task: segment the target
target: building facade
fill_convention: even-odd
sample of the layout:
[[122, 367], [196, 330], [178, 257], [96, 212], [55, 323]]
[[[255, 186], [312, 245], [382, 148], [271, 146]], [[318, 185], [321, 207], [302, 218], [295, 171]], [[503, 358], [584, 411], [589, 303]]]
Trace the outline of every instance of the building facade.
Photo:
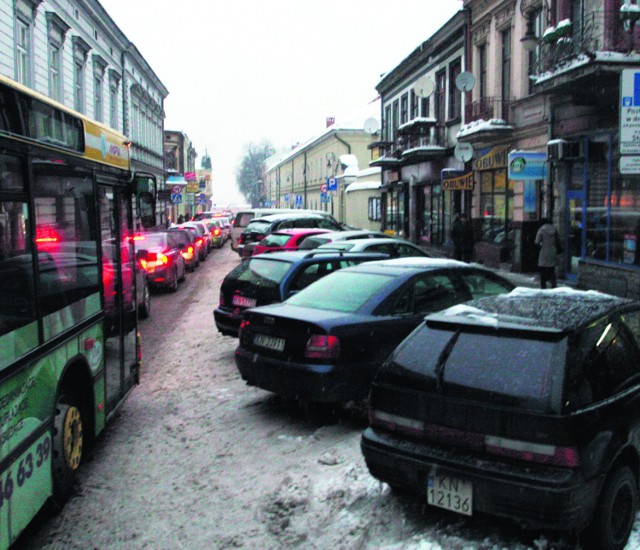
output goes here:
[[[370, 156], [369, 145], [373, 141], [372, 132], [364, 130], [365, 122], [369, 117], [365, 114], [345, 123], [334, 123], [332, 119], [328, 119], [326, 129], [323, 133], [288, 151], [274, 155], [265, 161], [263, 177], [264, 192], [271, 206], [282, 208], [302, 208], [328, 211], [343, 223], [346, 217], [345, 188], [355, 180], [360, 169], [368, 167]], [[369, 112], [376, 114], [374, 107]]]
[[164, 134], [164, 153], [167, 178], [167, 190], [169, 194], [169, 200], [166, 205], [167, 219], [171, 222], [175, 223], [181, 215], [185, 218], [189, 219], [198, 211], [200, 188], [196, 167], [197, 153], [186, 133], [180, 131], [166, 130]]
[[443, 184], [442, 175], [464, 170], [464, 163], [454, 157], [457, 134], [464, 119], [463, 93], [456, 84], [457, 77], [466, 70], [465, 41], [467, 24], [465, 12], [460, 11], [381, 80], [376, 87], [381, 97], [382, 130], [379, 140], [371, 145], [372, 155], [370, 165], [382, 169], [382, 185], [381, 216], [384, 230], [428, 247], [446, 249], [450, 247], [450, 228], [455, 214], [471, 210], [470, 191], [462, 189], [449, 190]]
[[164, 182], [164, 164], [162, 140], [164, 124], [164, 100], [169, 92], [141, 54], [118, 27], [96, 0], [80, 0], [73, 2], [58, 0], [0, 0], [0, 72], [5, 75], [57, 101], [125, 134], [131, 140], [130, 153], [133, 170], [151, 173], [156, 176], [160, 189]]

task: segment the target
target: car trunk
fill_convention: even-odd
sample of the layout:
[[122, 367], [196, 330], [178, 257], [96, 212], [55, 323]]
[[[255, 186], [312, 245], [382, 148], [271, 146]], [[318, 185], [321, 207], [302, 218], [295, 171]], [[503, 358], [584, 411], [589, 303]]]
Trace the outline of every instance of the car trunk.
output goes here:
[[422, 422], [427, 428], [425, 437], [441, 442], [472, 448], [477, 434], [558, 445], [576, 444], [569, 434], [574, 433], [575, 417], [561, 414], [566, 340], [544, 341], [519, 337], [510, 338], [496, 331], [482, 344], [488, 335], [428, 329], [425, 325], [416, 331], [400, 345], [376, 377], [371, 395], [371, 408]]

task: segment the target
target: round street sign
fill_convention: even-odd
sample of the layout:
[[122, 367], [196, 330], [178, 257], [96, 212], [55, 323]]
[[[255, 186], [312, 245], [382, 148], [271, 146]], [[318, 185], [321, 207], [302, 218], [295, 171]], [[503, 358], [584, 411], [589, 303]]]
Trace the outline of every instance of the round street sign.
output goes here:
[[473, 156], [473, 146], [469, 143], [462, 142], [458, 142], [454, 150], [454, 154], [455, 158], [462, 162], [466, 162], [470, 160]]
[[175, 194], [181, 194], [182, 188], [182, 186], [180, 185], [174, 185], [172, 188], [172, 193]]
[[321, 184], [320, 189], [321, 193], [326, 193], [327, 191], [327, 184]]

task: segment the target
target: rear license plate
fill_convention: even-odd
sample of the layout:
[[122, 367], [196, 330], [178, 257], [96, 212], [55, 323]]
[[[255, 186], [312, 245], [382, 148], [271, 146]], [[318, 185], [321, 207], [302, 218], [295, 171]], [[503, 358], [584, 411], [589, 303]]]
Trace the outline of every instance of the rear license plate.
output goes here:
[[243, 296], [237, 295], [233, 295], [232, 300], [232, 304], [235, 306], [249, 308], [256, 306], [256, 298], [248, 298]]
[[254, 345], [266, 348], [272, 350], [282, 352], [285, 346], [285, 339], [273, 337], [261, 334], [257, 334], [254, 338]]
[[431, 505], [470, 516], [472, 515], [473, 499], [472, 482], [453, 477], [449, 475], [440, 473], [429, 475], [427, 479], [427, 502]]

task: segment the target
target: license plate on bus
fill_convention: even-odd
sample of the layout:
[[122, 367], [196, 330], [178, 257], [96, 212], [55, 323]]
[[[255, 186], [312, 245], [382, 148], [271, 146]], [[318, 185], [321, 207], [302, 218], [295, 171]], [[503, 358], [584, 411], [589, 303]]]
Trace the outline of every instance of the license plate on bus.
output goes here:
[[256, 298], [248, 298], [243, 296], [237, 295], [232, 295], [232, 304], [235, 306], [249, 308], [256, 306]]
[[254, 345], [266, 348], [275, 351], [283, 352], [285, 345], [285, 339], [281, 338], [273, 337], [266, 335], [261, 334], [257, 334], [254, 338]]
[[427, 482], [427, 502], [431, 505], [470, 516], [472, 515], [473, 501], [473, 493], [472, 482], [453, 477], [449, 475], [441, 473], [428, 475]]

